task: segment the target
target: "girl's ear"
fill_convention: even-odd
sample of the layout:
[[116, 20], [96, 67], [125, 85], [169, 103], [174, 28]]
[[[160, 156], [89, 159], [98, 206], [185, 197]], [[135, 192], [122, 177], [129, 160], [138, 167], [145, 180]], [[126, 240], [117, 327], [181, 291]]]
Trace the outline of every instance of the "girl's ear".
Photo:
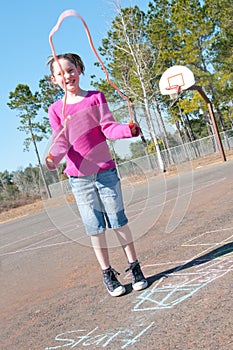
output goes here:
[[77, 66], [77, 70], [79, 75], [81, 75], [82, 74], [80, 66]]
[[56, 80], [54, 76], [51, 76], [51, 81], [55, 84], [57, 84]]

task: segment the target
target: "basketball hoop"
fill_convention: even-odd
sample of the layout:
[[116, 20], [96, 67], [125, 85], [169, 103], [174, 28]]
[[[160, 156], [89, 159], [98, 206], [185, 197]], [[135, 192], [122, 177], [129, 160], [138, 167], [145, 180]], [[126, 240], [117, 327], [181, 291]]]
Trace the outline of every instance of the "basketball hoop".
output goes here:
[[188, 89], [195, 84], [195, 81], [193, 73], [187, 67], [178, 65], [175, 65], [175, 66], [168, 68], [162, 75], [160, 79], [159, 84], [160, 91], [162, 95], [170, 95], [170, 99], [171, 99], [173, 103], [177, 100], [178, 100], [182, 92]]
[[166, 87], [166, 90], [168, 90], [168, 94], [170, 95], [170, 99], [172, 100], [176, 100], [178, 97], [181, 90], [181, 86], [179, 85], [174, 85], [172, 86]]

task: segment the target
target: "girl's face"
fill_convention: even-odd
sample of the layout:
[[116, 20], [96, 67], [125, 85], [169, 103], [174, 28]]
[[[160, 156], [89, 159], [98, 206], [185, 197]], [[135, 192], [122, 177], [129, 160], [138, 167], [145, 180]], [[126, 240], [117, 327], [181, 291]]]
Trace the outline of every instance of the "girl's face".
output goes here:
[[62, 58], [58, 60], [60, 64], [64, 75], [64, 82], [63, 80], [61, 70], [57, 62], [55, 61], [54, 60], [53, 67], [53, 75], [51, 79], [52, 79], [53, 83], [58, 84], [64, 91], [65, 89], [69, 92], [70, 92], [74, 93], [78, 91], [79, 87], [79, 77], [81, 73], [81, 68], [77, 67], [67, 59]]

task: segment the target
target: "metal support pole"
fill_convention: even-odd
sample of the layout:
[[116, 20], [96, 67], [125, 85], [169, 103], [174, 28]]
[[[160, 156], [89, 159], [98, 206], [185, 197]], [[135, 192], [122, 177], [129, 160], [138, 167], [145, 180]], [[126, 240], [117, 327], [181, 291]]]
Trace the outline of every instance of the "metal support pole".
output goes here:
[[226, 161], [226, 158], [224, 150], [222, 143], [217, 125], [216, 120], [211, 102], [205, 93], [202, 89], [201, 86], [194, 85], [187, 89], [190, 90], [194, 90], [198, 91], [201, 96], [207, 104], [209, 112], [213, 126], [215, 133], [216, 138], [219, 150], [223, 161]]

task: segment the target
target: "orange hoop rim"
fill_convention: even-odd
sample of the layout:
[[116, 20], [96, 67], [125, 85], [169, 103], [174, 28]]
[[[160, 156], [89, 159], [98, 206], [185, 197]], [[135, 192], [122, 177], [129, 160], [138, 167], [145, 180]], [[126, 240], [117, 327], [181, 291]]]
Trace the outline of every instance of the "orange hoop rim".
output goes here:
[[175, 90], [175, 88], [177, 93], [179, 93], [181, 90], [181, 86], [179, 85], [174, 85], [164, 88], [167, 90]]

